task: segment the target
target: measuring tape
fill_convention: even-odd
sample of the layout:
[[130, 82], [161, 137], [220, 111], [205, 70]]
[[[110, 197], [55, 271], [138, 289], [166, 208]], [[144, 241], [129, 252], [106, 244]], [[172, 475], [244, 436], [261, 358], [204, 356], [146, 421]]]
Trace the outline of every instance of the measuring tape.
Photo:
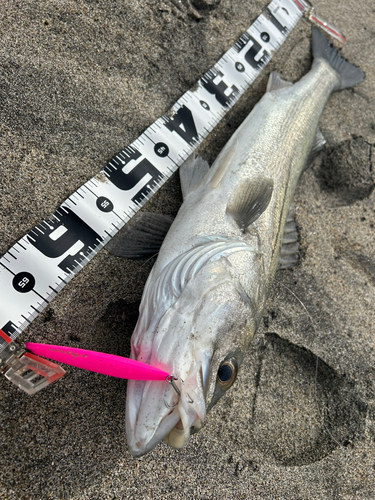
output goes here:
[[[337, 37], [342, 37], [336, 30], [316, 17], [312, 18], [312, 7], [304, 0], [273, 0], [252, 25], [206, 74], [198, 82], [194, 89], [185, 93], [174, 105], [169, 116], [165, 115], [158, 119], [143, 132], [140, 137], [114, 157], [100, 173], [83, 185], [66, 200], [61, 205], [50, 217], [39, 224], [18, 241], [0, 260], [0, 370], [18, 386], [31, 393], [48, 384], [48, 376], [42, 373], [43, 380], [38, 386], [30, 379], [25, 386], [20, 379], [20, 371], [37, 370], [25, 362], [23, 367], [13, 365], [22, 361], [22, 349], [14, 343], [15, 339], [52, 300], [56, 295], [127, 222], [153, 195], [194, 151], [251, 84], [281, 45], [300, 18], [304, 15], [324, 26]], [[43, 365], [43, 357], [38, 360]], [[39, 375], [44, 371], [39, 367]]]

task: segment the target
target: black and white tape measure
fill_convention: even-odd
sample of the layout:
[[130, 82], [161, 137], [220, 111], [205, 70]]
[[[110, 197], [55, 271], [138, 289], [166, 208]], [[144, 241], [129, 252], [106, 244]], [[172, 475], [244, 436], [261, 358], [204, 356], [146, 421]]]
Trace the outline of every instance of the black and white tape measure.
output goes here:
[[[199, 81], [194, 90], [186, 92], [174, 105], [170, 116], [164, 115], [153, 123], [140, 137], [114, 157], [101, 172], [78, 189], [47, 219], [40, 223], [14, 245], [0, 260], [0, 328], [12, 341], [20, 334], [74, 276], [125, 224], [167, 180], [199, 145], [255, 79], [283, 42], [301, 17], [311, 11], [311, 6], [304, 0], [273, 0], [252, 25], [207, 73]], [[0, 335], [0, 354], [10, 346]]]

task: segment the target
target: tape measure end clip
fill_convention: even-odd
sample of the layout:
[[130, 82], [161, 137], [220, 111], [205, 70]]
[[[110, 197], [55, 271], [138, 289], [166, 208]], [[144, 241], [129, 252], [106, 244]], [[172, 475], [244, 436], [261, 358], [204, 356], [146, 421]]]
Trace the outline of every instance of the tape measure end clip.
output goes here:
[[59, 379], [65, 374], [65, 370], [60, 366], [50, 361], [30, 353], [25, 353], [23, 348], [19, 346], [16, 342], [12, 341], [7, 344], [5, 348], [0, 354], [0, 370], [5, 376], [9, 380], [26, 393], [32, 395]]

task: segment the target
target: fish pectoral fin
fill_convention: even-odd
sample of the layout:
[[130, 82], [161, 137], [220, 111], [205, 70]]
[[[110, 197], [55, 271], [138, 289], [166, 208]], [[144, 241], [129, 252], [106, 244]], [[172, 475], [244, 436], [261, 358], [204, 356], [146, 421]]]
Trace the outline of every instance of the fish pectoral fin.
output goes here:
[[277, 72], [278, 71], [274, 71], [270, 73], [270, 74], [267, 85], [266, 92], [270, 92], [290, 87], [294, 84], [290, 82], [282, 79]]
[[253, 180], [246, 180], [238, 187], [230, 199], [228, 203], [226, 211], [233, 217], [239, 227], [244, 230], [260, 217], [261, 215], [267, 208], [271, 199], [273, 191], [273, 181], [268, 178], [260, 178]]
[[312, 165], [319, 154], [324, 148], [326, 143], [326, 141], [319, 127], [318, 126], [316, 133], [315, 139], [310, 152], [307, 158], [305, 168], [304, 170], [308, 169]]
[[292, 267], [298, 264], [299, 260], [299, 237], [297, 228], [294, 217], [294, 207], [295, 206], [291, 205], [286, 220], [283, 237], [281, 249], [279, 258], [278, 269], [283, 269], [287, 268]]
[[209, 165], [203, 158], [199, 157], [195, 157], [194, 152], [182, 165], [180, 168], [180, 178], [182, 194], [184, 199], [200, 185], [204, 177], [209, 170]]
[[107, 244], [106, 248], [115, 256], [124, 257], [135, 260], [148, 258], [157, 254], [173, 221], [173, 217], [157, 213], [143, 212], [138, 212], [122, 230]]

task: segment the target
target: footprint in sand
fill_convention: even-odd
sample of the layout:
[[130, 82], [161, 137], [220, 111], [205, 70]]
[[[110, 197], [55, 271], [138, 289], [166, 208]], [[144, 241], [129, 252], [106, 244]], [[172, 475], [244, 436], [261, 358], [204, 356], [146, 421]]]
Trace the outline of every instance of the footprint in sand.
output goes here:
[[328, 455], [339, 446], [348, 447], [363, 430], [366, 413], [366, 405], [355, 395], [353, 383], [344, 376], [340, 376], [329, 366], [309, 351], [295, 345], [273, 333], [267, 333], [258, 371], [256, 375], [256, 393], [254, 399], [252, 424], [253, 428], [253, 438], [257, 447], [264, 456], [284, 466], [299, 466], [317, 461]]

